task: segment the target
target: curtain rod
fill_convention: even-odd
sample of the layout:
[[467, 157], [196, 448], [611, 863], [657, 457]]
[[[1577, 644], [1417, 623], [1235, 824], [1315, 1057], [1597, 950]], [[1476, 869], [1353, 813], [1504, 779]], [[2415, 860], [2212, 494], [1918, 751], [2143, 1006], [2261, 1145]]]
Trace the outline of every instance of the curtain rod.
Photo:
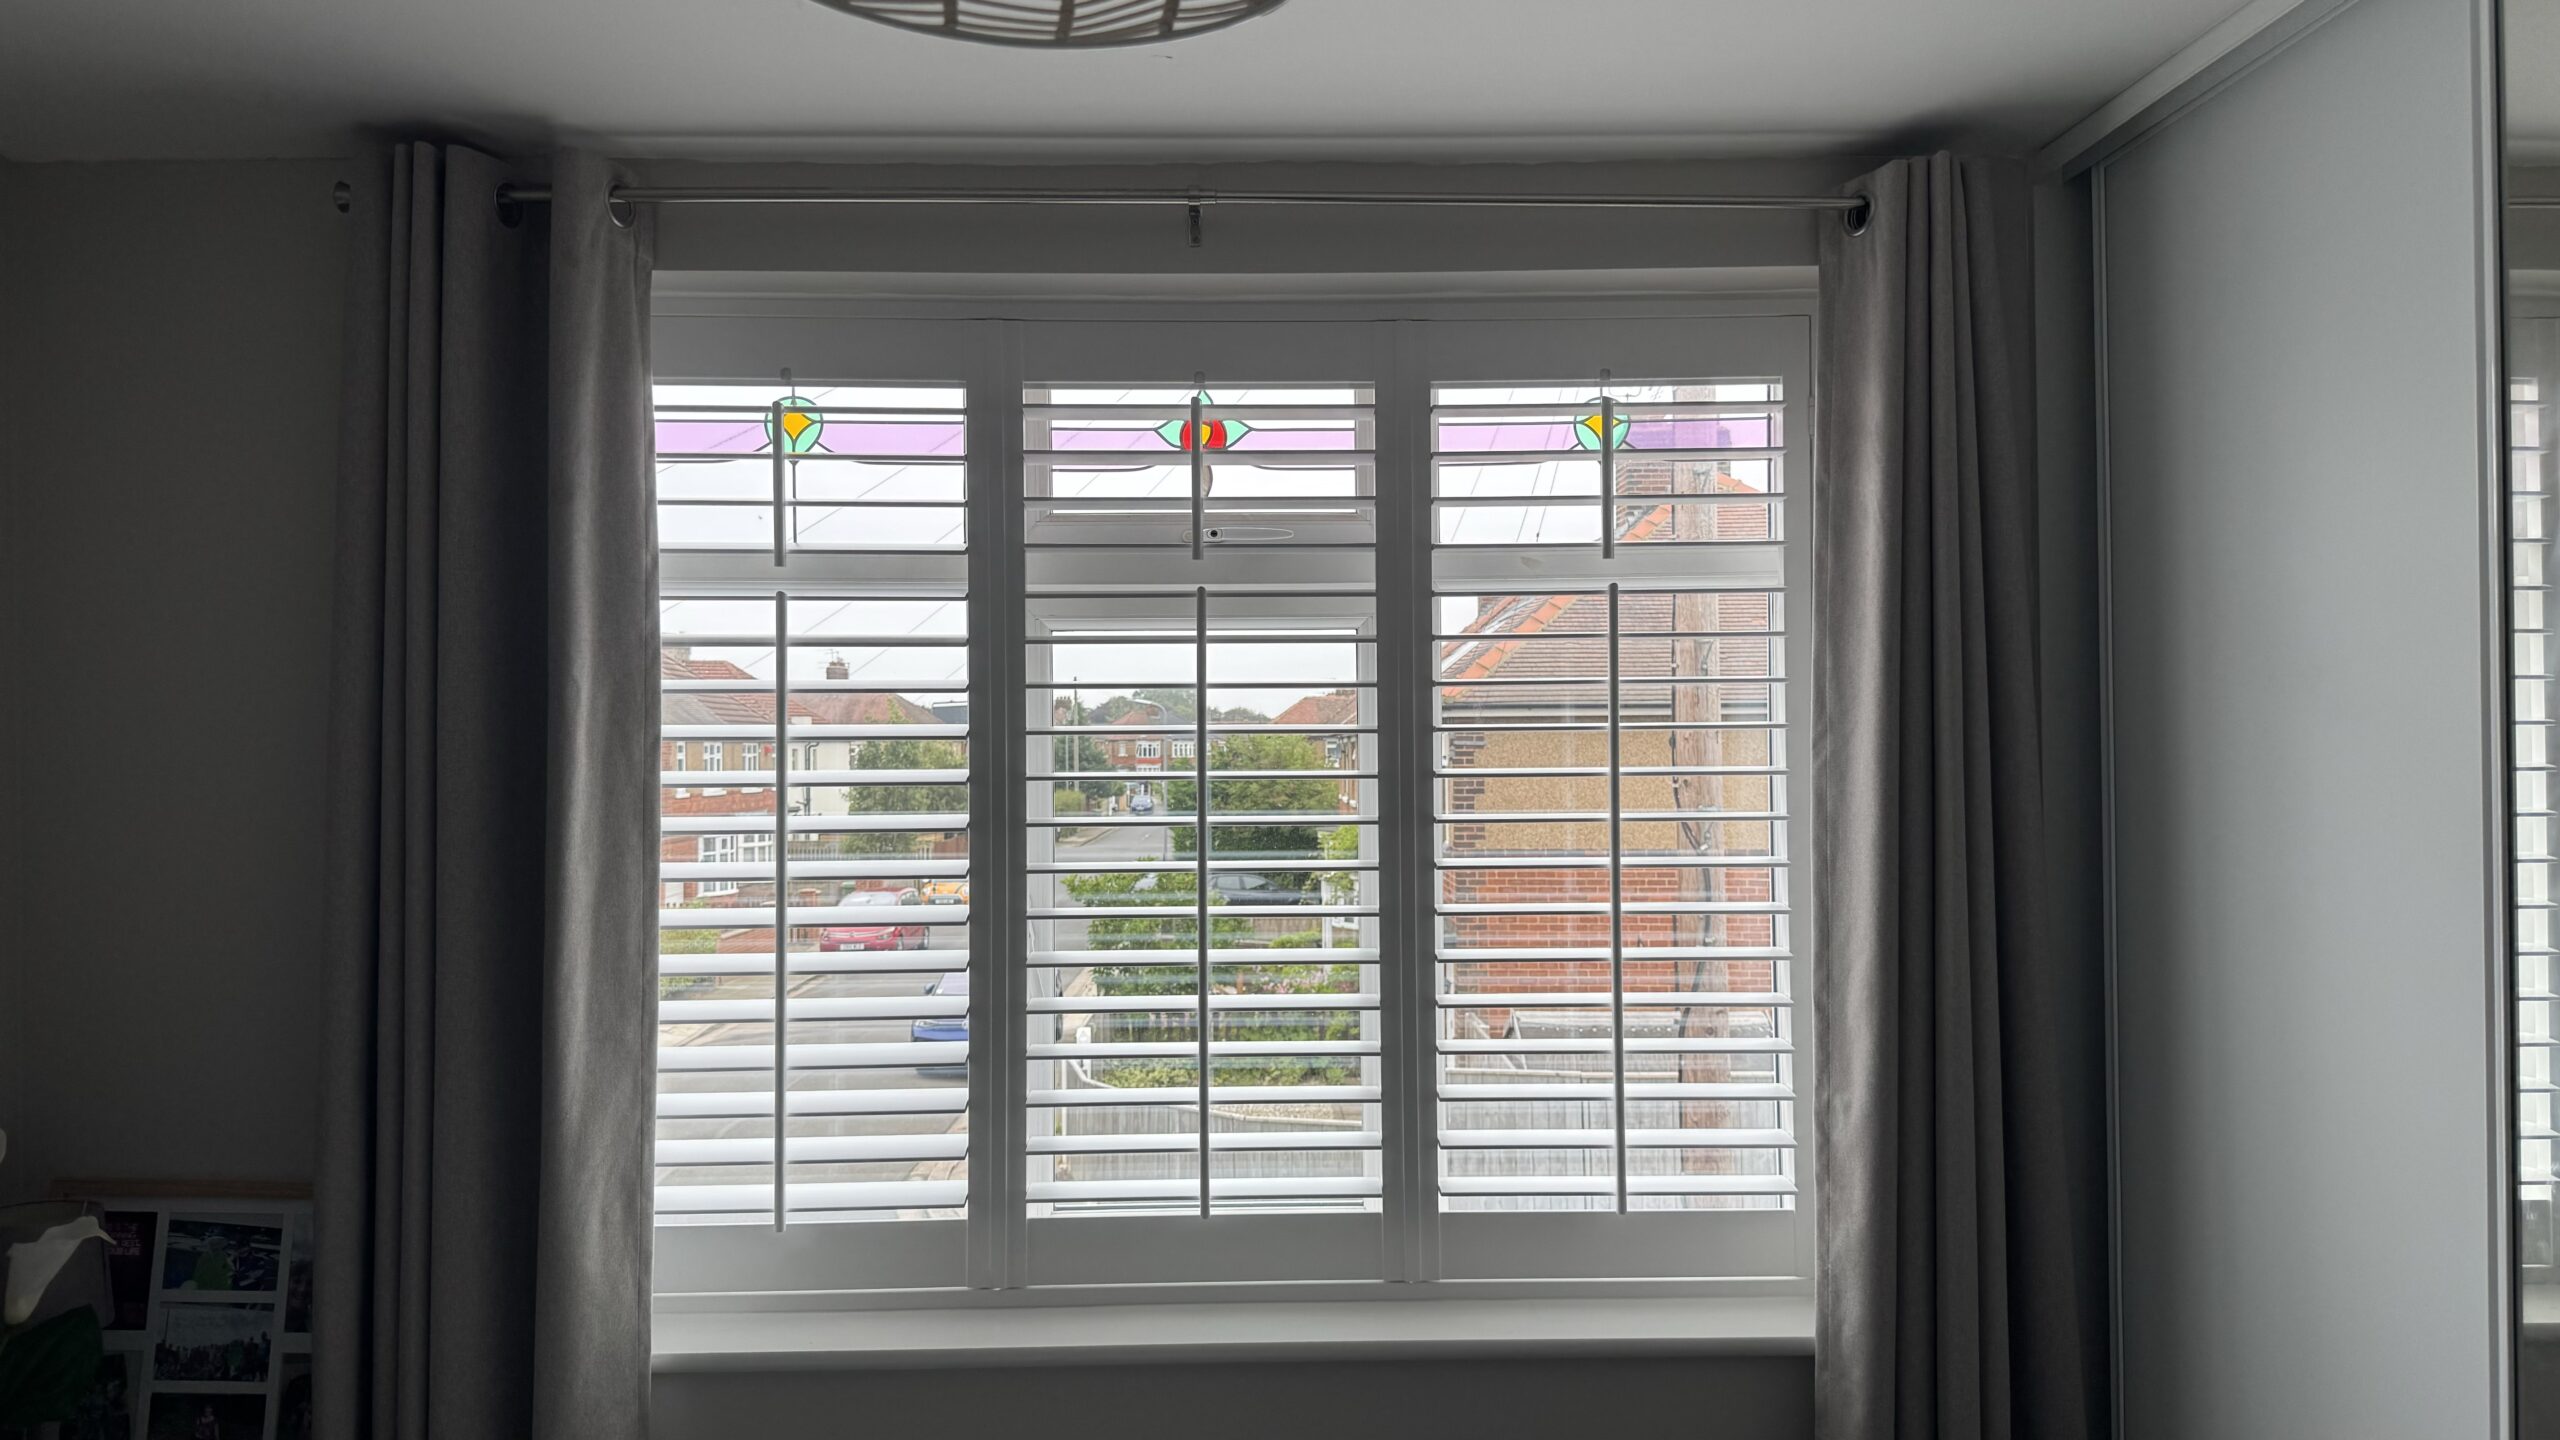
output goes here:
[[[1665, 208], [1851, 211], [1867, 208], [1865, 196], [1702, 195], [1469, 192], [1367, 192], [1075, 189], [845, 189], [814, 187], [617, 187], [610, 193], [614, 201], [671, 204], [767, 203], [862, 204], [1198, 205], [1435, 206], [1535, 208]], [[545, 203], [553, 197], [548, 186], [507, 184], [498, 188], [498, 200], [508, 203]]]
[[[610, 198], [617, 203], [693, 204], [1012, 205], [1185, 206], [1194, 211], [1213, 205], [1749, 210], [1833, 212], [1841, 214], [1851, 231], [1862, 231], [1872, 202], [1868, 196], [1706, 195], [1385, 191], [1379, 192], [1086, 189], [848, 189], [813, 187], [642, 187], [614, 188]], [[548, 186], [508, 184], [498, 188], [500, 206], [548, 202], [553, 196]]]

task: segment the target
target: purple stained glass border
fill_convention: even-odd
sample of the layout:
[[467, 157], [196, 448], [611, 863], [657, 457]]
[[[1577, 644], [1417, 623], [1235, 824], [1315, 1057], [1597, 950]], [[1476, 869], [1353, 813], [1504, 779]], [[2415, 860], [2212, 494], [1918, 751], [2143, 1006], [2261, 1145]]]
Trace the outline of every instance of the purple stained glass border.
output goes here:
[[[1183, 453], [1154, 429], [1086, 427], [1054, 423], [1047, 446], [1041, 448], [1054, 453], [1129, 453], [1161, 456], [1171, 463]], [[1354, 435], [1348, 427], [1320, 429], [1253, 428], [1238, 436], [1226, 447], [1209, 452], [1211, 456], [1259, 452], [1355, 451]]]
[[[924, 421], [881, 421], [827, 420], [814, 453], [958, 459], [965, 455], [965, 429], [960, 419]], [[709, 454], [742, 457], [769, 453], [762, 419], [659, 418], [655, 423], [655, 445], [659, 453]]]
[[[1775, 423], [1769, 417], [1741, 417], [1721, 419], [1631, 420], [1625, 450], [1748, 449], [1774, 448]], [[1573, 421], [1513, 423], [1443, 420], [1437, 424], [1437, 451], [1444, 454], [1580, 451]]]

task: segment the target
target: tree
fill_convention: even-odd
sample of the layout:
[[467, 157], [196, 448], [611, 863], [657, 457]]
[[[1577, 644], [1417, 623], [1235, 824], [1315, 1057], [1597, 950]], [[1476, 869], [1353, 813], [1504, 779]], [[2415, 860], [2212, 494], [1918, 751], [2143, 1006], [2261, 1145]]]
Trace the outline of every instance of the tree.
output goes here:
[[[1114, 778], [1107, 748], [1096, 735], [1053, 736], [1052, 766], [1062, 785], [1067, 783], [1066, 777], [1075, 776], [1075, 804], [1080, 805], [1095, 797], [1117, 797], [1125, 791], [1125, 785]], [[1053, 708], [1054, 723], [1078, 728], [1094, 723], [1080, 697], [1059, 701]], [[1097, 775], [1099, 779], [1080, 778]]]
[[[1109, 697], [1093, 708], [1094, 723], [1114, 724], [1145, 707], [1154, 707], [1166, 722], [1190, 723], [1194, 718], [1194, 691], [1183, 687], [1140, 687], [1129, 695]], [[1261, 724], [1269, 722], [1270, 716], [1246, 707], [1213, 707], [1208, 717], [1212, 722]]]
[[[1065, 877], [1066, 889], [1100, 914], [1087, 922], [1088, 943], [1093, 949], [1127, 951], [1129, 963], [1097, 966], [1090, 971], [1097, 996], [1166, 997], [1164, 1013], [1110, 1012], [1093, 1017], [1094, 1037], [1107, 1042], [1179, 1042], [1194, 1039], [1196, 915], [1108, 917], [1116, 906], [1191, 907], [1198, 892], [1192, 872], [1078, 874]], [[1212, 915], [1212, 948], [1231, 953], [1210, 967], [1210, 989], [1217, 994], [1351, 995], [1360, 988], [1360, 967], [1351, 964], [1257, 963], [1249, 958], [1259, 943], [1248, 920]], [[1233, 1012], [1216, 1021], [1216, 1037], [1223, 1040], [1302, 1041], [1355, 1039], [1360, 1033], [1364, 1011], [1311, 1008], [1305, 1011]], [[1216, 1079], [1226, 1085], [1280, 1085], [1354, 1082], [1360, 1062], [1341, 1056], [1283, 1056], [1219, 1061]], [[1136, 1059], [1096, 1061], [1095, 1078], [1117, 1087], [1177, 1086], [1196, 1082], [1196, 1074], [1188, 1063]]]
[[[852, 814], [885, 815], [966, 812], [969, 803], [965, 784], [892, 784], [851, 786], [840, 792]], [[961, 743], [937, 739], [871, 739], [862, 744], [851, 768], [866, 770], [964, 770], [968, 763]], [[882, 855], [923, 854], [931, 843], [930, 832], [884, 830], [847, 832], [835, 836], [837, 853]]]
[[[1064, 886], [1080, 905], [1102, 913], [1086, 923], [1089, 947], [1098, 950], [1166, 950], [1171, 960], [1187, 962], [1197, 938], [1196, 877], [1190, 870], [1145, 873], [1115, 872], [1073, 874], [1064, 877]], [[1249, 938], [1252, 926], [1243, 918], [1213, 917], [1211, 931], [1213, 947], [1234, 948]], [[1114, 907], [1181, 908], [1185, 914], [1109, 917]], [[1173, 988], [1188, 990], [1188, 979], [1177, 979]], [[1140, 988], [1120, 993], [1151, 993]], [[1212, 906], [1222, 902], [1213, 894]]]
[[[1216, 827], [1211, 853], [1223, 857], [1322, 858], [1322, 830], [1318, 817], [1340, 813], [1340, 781], [1320, 774], [1301, 779], [1273, 778], [1219, 779], [1214, 771], [1325, 771], [1324, 751], [1314, 738], [1303, 734], [1260, 734], [1223, 737], [1212, 743], [1209, 803], [1213, 814], [1306, 815], [1309, 823]], [[1177, 816], [1197, 813], [1196, 781], [1171, 779], [1166, 786], [1166, 814]], [[1175, 854], [1191, 853], [1196, 843], [1192, 827], [1176, 827], [1171, 836]], [[1300, 872], [1274, 876], [1274, 882], [1304, 889], [1313, 880]]]

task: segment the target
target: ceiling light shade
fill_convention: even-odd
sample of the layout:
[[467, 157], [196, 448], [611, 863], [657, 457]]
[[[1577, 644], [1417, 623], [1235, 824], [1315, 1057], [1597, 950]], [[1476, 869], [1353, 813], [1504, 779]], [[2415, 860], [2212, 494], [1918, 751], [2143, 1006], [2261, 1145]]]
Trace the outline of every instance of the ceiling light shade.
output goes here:
[[1046, 48], [1093, 48], [1156, 43], [1225, 28], [1276, 9], [1284, 0], [817, 0], [831, 8], [906, 30], [997, 44]]

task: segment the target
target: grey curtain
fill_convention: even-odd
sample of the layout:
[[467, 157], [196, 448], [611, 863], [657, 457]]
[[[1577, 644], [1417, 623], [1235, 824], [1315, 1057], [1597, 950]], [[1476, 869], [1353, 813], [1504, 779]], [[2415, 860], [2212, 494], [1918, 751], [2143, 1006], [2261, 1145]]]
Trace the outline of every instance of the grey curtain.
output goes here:
[[2044, 834], [2028, 186], [2013, 165], [1941, 155], [1893, 163], [1847, 188], [1874, 200], [1865, 234], [1828, 225], [1822, 253], [1817, 591], [1815, 852], [1825, 867], [1817, 899], [1817, 1143], [1820, 1209], [1817, 1416], [1821, 1440], [2093, 1436], [2107, 1431], [2101, 958], [2087, 946], [2058, 944], [2041, 859]]
[[608, 170], [594, 156], [560, 155], [551, 168], [556, 201], [501, 218], [495, 188], [523, 173], [463, 148], [402, 143], [357, 183], [344, 402], [329, 893], [332, 964], [317, 1225], [315, 1364], [320, 1432], [336, 1440], [628, 1437], [646, 1434], [654, 985], [655, 592], [647, 338], [651, 239], [645, 214], [623, 229], [607, 211]]

